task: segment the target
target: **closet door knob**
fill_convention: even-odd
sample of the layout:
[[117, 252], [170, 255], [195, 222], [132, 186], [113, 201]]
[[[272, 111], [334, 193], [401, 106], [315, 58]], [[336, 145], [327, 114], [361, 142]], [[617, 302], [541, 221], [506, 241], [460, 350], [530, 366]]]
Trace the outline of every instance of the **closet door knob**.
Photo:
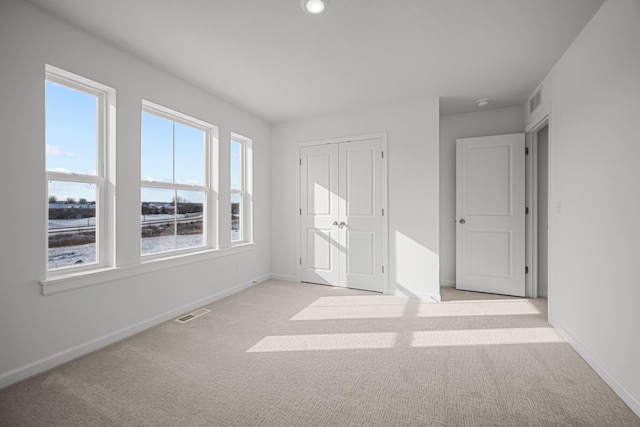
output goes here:
[[460, 219], [459, 222], [461, 224], [465, 224], [466, 223], [465, 219]]

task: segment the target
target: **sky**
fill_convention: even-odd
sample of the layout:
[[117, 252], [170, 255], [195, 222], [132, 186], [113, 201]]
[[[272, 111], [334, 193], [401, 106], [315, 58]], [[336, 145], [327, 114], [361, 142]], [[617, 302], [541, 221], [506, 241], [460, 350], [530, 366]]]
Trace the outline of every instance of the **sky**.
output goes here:
[[[97, 97], [47, 80], [46, 85], [46, 167], [47, 171], [70, 172], [79, 174], [96, 175]], [[204, 149], [205, 135], [203, 131], [144, 112], [141, 118], [142, 135], [141, 146], [141, 179], [160, 182], [204, 185]], [[59, 200], [65, 200], [69, 197], [76, 199], [84, 198], [88, 201], [94, 201], [96, 196], [95, 185], [57, 181], [49, 181], [49, 195], [56, 195]], [[235, 189], [240, 187], [240, 144], [231, 143], [231, 182]], [[142, 201], [171, 202], [174, 196], [173, 190], [142, 188]], [[179, 191], [177, 195], [195, 203], [202, 202], [202, 193], [195, 191]]]
[[[147, 113], [143, 111], [142, 116], [141, 179], [150, 181], [198, 185], [204, 186], [204, 151], [205, 133], [200, 130]], [[169, 189], [146, 188], [142, 187], [141, 196], [143, 202], [171, 202], [175, 195], [174, 191]], [[195, 191], [178, 191], [178, 197], [194, 203], [202, 203], [202, 193]]]
[[[46, 90], [46, 169], [51, 171], [81, 173], [91, 175], [96, 175], [96, 130], [97, 100], [95, 96], [78, 91], [47, 81]], [[75, 199], [84, 198], [90, 201], [95, 201], [95, 185], [49, 181], [49, 195], [55, 195], [60, 200], [66, 200], [69, 196]]]

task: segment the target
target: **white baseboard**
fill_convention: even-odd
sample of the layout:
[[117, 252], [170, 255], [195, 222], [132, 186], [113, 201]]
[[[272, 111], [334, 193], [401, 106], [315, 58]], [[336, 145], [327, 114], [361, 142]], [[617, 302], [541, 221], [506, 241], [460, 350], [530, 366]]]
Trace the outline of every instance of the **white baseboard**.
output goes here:
[[290, 282], [298, 282], [298, 281], [297, 277], [293, 275], [277, 274], [272, 273], [269, 277], [276, 280], [280, 280]]
[[203, 306], [251, 287], [270, 278], [271, 274], [267, 274], [193, 302], [110, 333], [70, 348], [4, 373], [0, 374], [0, 389], [40, 373], [121, 340], [189, 312]]
[[454, 288], [455, 288], [456, 284], [457, 283], [453, 280], [440, 280], [440, 283], [441, 287]]
[[253, 284], [261, 283], [268, 280], [272, 278], [272, 275], [270, 274], [266, 274], [264, 275], [257, 277], [259, 278], [254, 279]]
[[629, 407], [636, 415], [640, 416], [640, 398], [634, 395], [625, 388], [597, 359], [593, 357], [589, 351], [576, 340], [574, 336], [569, 333], [563, 326], [549, 317], [549, 322], [564, 340], [568, 342], [571, 346], [594, 370], [614, 391]]

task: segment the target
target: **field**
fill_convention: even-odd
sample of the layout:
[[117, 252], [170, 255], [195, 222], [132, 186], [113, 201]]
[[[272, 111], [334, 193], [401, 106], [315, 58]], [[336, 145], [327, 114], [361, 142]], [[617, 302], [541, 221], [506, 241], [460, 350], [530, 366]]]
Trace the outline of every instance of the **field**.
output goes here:
[[[91, 243], [79, 245], [49, 248], [48, 258], [49, 262], [49, 269], [53, 269], [91, 263], [95, 261], [95, 244]], [[180, 235], [178, 236], [172, 236], [150, 237], [141, 239], [142, 253], [155, 253], [168, 251], [174, 249], [174, 241], [176, 249], [201, 246], [202, 244], [202, 235]]]
[[[49, 220], [49, 227], [51, 231], [49, 236], [48, 269], [55, 269], [79, 265], [90, 264], [96, 262], [95, 231], [95, 218], [84, 218], [82, 219], [58, 220]], [[203, 241], [201, 216], [180, 216], [178, 226], [178, 235], [174, 235], [173, 226], [166, 222], [173, 220], [173, 215], [147, 215], [146, 217], [141, 216], [143, 238], [141, 238], [141, 254], [149, 254], [202, 246]], [[232, 239], [238, 239], [238, 230], [232, 230]]]

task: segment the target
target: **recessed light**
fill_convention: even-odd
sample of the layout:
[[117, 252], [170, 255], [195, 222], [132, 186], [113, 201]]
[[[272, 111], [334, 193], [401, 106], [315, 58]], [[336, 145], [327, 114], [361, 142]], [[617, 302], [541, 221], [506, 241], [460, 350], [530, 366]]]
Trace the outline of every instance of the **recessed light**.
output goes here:
[[489, 103], [489, 99], [483, 98], [485, 99], [478, 99], [476, 102], [477, 106], [480, 107], [484, 107], [488, 105]]
[[304, 11], [311, 14], [318, 14], [324, 11], [328, 5], [329, 0], [301, 0], [301, 5]]

